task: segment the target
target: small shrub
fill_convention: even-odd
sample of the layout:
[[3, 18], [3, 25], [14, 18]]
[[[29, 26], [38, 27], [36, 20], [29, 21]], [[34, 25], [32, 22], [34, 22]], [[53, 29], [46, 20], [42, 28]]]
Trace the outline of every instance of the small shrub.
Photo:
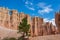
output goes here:
[[7, 38], [7, 37], [2, 40], [16, 40], [16, 38]]
[[9, 40], [16, 40], [16, 38], [9, 38]]
[[21, 36], [22, 37], [18, 37], [18, 40], [23, 40], [25, 38]]
[[1, 39], [3, 40], [8, 40], [7, 36], [6, 38]]

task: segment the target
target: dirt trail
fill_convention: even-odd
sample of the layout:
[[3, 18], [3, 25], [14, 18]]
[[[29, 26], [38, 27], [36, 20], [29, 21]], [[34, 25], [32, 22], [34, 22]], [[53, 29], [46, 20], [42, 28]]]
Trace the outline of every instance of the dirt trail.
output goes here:
[[30, 40], [60, 40], [60, 34], [56, 34], [58, 35], [53, 35], [41, 36], [31, 38], [30, 36]]

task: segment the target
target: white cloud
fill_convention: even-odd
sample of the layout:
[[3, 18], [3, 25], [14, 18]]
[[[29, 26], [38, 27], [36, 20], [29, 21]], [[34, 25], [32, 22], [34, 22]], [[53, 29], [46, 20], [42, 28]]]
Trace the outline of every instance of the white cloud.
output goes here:
[[27, 6], [29, 5], [25, 5], [27, 8], [34, 11], [35, 9], [32, 7]]
[[44, 22], [49, 22], [56, 26], [55, 23], [55, 19], [54, 18], [50, 20], [48, 19], [50, 18], [46, 18], [45, 17]]
[[27, 4], [32, 5], [33, 5], [33, 3], [29, 1], [27, 1], [26, 0], [25, 5], [29, 5]]
[[36, 14], [33, 13], [32, 15], [34, 16]]
[[55, 23], [55, 19], [54, 18], [49, 21], [53, 23], [52, 24], [56, 26]]
[[29, 3], [32, 5], [33, 5], [33, 3]]
[[46, 7], [48, 8], [41, 9], [43, 10], [38, 10], [38, 13], [42, 14], [47, 13], [51, 13], [49, 12], [53, 11], [53, 9]]
[[29, 9], [34, 11], [36, 9], [33, 7], [33, 3], [29, 1], [26, 1], [25, 4], [25, 6]]
[[49, 18], [44, 18], [44, 22], [49, 22]]
[[32, 7], [27, 7], [31, 10], [36, 10]]
[[27, 2], [26, 0], [25, 4], [29, 4], [28, 0]]
[[49, 13], [54, 10], [51, 8], [51, 5], [46, 5], [46, 3], [38, 3], [38, 7], [42, 9], [41, 11], [39, 8], [38, 13], [41, 14]]
[[46, 6], [46, 4], [42, 2], [41, 2], [36, 5], [41, 8], [42, 8]]

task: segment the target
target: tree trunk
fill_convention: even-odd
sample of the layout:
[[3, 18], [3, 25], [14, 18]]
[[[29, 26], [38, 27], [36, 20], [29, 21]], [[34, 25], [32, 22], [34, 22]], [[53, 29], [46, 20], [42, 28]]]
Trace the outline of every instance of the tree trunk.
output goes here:
[[28, 32], [26, 32], [26, 36], [28, 36]]
[[[27, 32], [25, 33], [23, 33], [22, 38], [23, 36], [23, 40], [29, 40], [29, 38]], [[26, 34], [26, 35], [25, 36], [25, 34]]]

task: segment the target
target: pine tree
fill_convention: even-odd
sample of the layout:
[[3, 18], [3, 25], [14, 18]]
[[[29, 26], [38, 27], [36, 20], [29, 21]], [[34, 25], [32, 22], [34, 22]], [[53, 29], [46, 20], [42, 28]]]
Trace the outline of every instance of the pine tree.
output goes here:
[[[19, 32], [23, 32], [23, 37], [28, 36], [28, 33], [30, 28], [30, 24], [27, 23], [27, 18], [23, 18], [22, 21], [22, 23], [21, 21], [18, 27]], [[26, 35], [25, 36], [25, 34], [26, 34]]]

